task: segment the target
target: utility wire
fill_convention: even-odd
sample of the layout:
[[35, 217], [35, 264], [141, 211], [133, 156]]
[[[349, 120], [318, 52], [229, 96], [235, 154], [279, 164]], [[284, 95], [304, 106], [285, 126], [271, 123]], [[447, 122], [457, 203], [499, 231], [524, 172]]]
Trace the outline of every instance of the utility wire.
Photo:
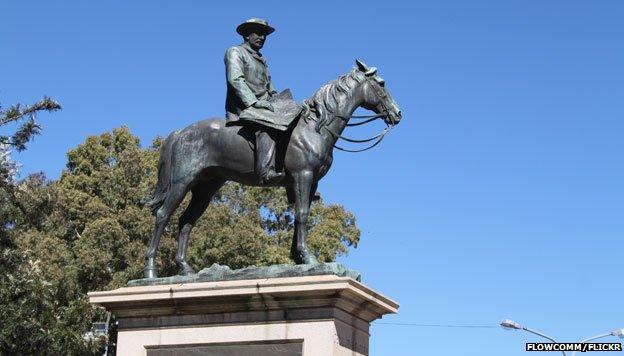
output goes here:
[[498, 326], [488, 325], [463, 325], [441, 324], [429, 324], [407, 323], [403, 323], [381, 322], [377, 322], [373, 324], [376, 325], [380, 324], [387, 325], [409, 326], [424, 327], [429, 327], [452, 328], [498, 328]]

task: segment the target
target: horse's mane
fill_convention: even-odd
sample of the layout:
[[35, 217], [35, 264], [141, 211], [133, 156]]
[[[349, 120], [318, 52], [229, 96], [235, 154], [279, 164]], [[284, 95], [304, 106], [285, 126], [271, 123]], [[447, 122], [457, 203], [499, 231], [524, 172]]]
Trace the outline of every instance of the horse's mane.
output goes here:
[[364, 73], [354, 68], [352, 71], [324, 85], [311, 97], [305, 100], [304, 104], [309, 107], [312, 115], [316, 116], [316, 124], [315, 128], [318, 133], [322, 127], [329, 124], [339, 104], [349, 99], [353, 88], [365, 79]]

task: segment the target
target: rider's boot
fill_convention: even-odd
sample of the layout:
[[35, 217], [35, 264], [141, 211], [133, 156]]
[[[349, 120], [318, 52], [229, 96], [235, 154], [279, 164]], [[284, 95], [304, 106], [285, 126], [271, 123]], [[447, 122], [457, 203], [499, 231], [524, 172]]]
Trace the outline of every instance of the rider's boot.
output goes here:
[[267, 184], [276, 183], [280, 181], [284, 178], [284, 174], [276, 171], [273, 164], [275, 152], [275, 143], [269, 133], [261, 130], [256, 131], [255, 160], [255, 172], [260, 178], [262, 184]]

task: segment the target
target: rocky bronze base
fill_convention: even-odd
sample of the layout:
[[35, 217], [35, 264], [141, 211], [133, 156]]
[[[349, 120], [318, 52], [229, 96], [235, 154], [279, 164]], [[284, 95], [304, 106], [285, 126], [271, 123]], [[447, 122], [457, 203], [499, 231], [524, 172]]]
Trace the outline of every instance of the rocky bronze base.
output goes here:
[[185, 276], [176, 276], [157, 278], [148, 278], [132, 280], [128, 282], [128, 286], [141, 286], [173, 284], [240, 280], [307, 276], [330, 275], [334, 275], [340, 277], [349, 277], [361, 282], [361, 276], [359, 272], [347, 268], [343, 265], [338, 263], [326, 263], [295, 265], [284, 264], [258, 267], [254, 266], [233, 270], [226, 266], [222, 266], [216, 263], [208, 268], [205, 268], [193, 275]]

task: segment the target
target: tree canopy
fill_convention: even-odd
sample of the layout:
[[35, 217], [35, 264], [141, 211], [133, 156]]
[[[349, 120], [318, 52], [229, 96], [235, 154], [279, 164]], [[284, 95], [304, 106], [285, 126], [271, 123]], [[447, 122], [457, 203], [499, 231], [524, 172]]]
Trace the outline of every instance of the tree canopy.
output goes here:
[[[161, 140], [157, 137], [149, 147], [142, 148], [138, 139], [124, 126], [111, 132], [89, 137], [81, 144], [68, 152], [66, 168], [57, 181], [48, 180], [43, 174], [34, 174], [14, 184], [14, 197], [22, 207], [3, 210], [5, 234], [12, 247], [4, 249], [0, 269], [0, 320], [11, 322], [0, 330], [0, 353], [45, 353], [82, 354], [95, 352], [102, 345], [85, 342], [82, 336], [89, 330], [91, 321], [103, 317], [103, 312], [88, 305], [86, 295], [88, 291], [113, 289], [124, 286], [129, 279], [140, 278], [154, 221], [148, 208], [142, 206], [142, 202], [152, 191], [156, 182], [156, 169]], [[289, 255], [293, 230], [294, 216], [283, 189], [248, 187], [229, 182], [220, 191], [193, 230], [189, 246], [189, 261], [196, 270], [218, 263], [232, 268], [290, 262]], [[356, 247], [360, 236], [354, 215], [341, 206], [318, 201], [311, 208], [309, 246], [321, 261], [333, 261], [339, 254], [346, 254], [351, 246]], [[177, 274], [174, 258], [177, 245], [177, 218], [188, 202], [189, 196], [173, 218], [161, 241], [158, 259], [161, 275]], [[34, 338], [21, 338], [26, 331]]]
[[[14, 185], [18, 170], [18, 164], [11, 158], [11, 149], [22, 151], [26, 149], [26, 144], [35, 136], [41, 133], [41, 127], [36, 120], [37, 113], [45, 111], [52, 112], [62, 109], [59, 103], [48, 97], [45, 97], [33, 105], [28, 105], [16, 104], [4, 110], [0, 105], [0, 128], [3, 129], [0, 133], [0, 244], [4, 244], [8, 243], [5, 232], [6, 225], [10, 223], [10, 212], [15, 208], [21, 208], [20, 204], [15, 198], [15, 189]], [[13, 132], [7, 133], [5, 129], [10, 128], [13, 124], [20, 125]]]

